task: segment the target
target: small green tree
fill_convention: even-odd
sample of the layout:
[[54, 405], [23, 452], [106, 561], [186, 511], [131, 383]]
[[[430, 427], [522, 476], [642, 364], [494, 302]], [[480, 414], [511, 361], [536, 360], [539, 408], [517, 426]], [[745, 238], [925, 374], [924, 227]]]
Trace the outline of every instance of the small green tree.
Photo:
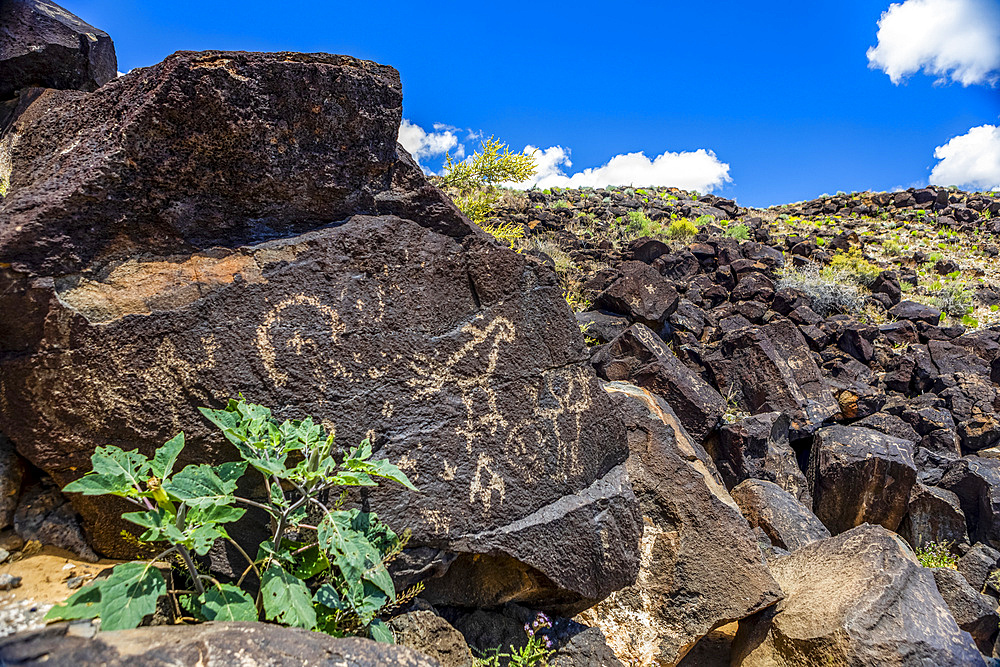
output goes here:
[[446, 154], [446, 165], [442, 183], [461, 211], [493, 236], [513, 247], [514, 240], [523, 236], [523, 229], [510, 223], [494, 225], [486, 222], [494, 216], [495, 207], [501, 196], [500, 185], [504, 183], [521, 183], [536, 174], [537, 166], [534, 154], [511, 153], [507, 144], [492, 137], [482, 142], [480, 150], [474, 153], [470, 159], [456, 163], [450, 154]]

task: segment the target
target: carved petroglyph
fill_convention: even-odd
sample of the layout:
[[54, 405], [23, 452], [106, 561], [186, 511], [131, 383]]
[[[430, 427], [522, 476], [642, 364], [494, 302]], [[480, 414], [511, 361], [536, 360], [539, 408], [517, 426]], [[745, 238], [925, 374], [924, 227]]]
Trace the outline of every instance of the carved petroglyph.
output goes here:
[[[283, 387], [288, 381], [289, 375], [276, 364], [277, 354], [275, 347], [275, 339], [280, 331], [289, 328], [284, 324], [285, 310], [294, 307], [307, 307], [317, 309], [329, 323], [329, 340], [317, 341], [311, 338], [303, 338], [299, 330], [293, 330], [283, 346], [291, 350], [298, 356], [310, 356], [318, 359], [322, 348], [331, 343], [335, 344], [345, 327], [338, 312], [314, 297], [303, 294], [299, 294], [282, 300], [266, 315], [257, 330], [257, 347], [268, 375], [277, 387]], [[326, 389], [326, 374], [330, 369], [324, 369], [319, 365], [313, 365], [313, 374], [321, 392]], [[343, 368], [334, 362], [335, 370], [343, 371]]]
[[[524, 405], [531, 409], [514, 423], [500, 410], [498, 393], [510, 380], [497, 375], [498, 363], [506, 345], [510, 354], [517, 330], [509, 319], [498, 317], [483, 326], [479, 315], [474, 322], [464, 325], [459, 332], [470, 339], [441, 363], [417, 354], [411, 365], [415, 377], [409, 381], [415, 400], [430, 400], [451, 389], [458, 389], [465, 412], [464, 423], [455, 429], [464, 440], [469, 454], [483, 447], [486, 437], [503, 443], [494, 459], [481, 453], [470, 488], [470, 502], [479, 502], [485, 511], [490, 510], [496, 490], [499, 504], [503, 502], [502, 477], [497, 470], [513, 471], [528, 484], [536, 483], [554, 470], [567, 477], [580, 474], [579, 450], [583, 415], [593, 404], [590, 379], [583, 368], [560, 368], [547, 371], [533, 384], [525, 386]], [[454, 469], [445, 464], [445, 475], [454, 475]], [[557, 454], [554, 467], [550, 457], [553, 451]]]

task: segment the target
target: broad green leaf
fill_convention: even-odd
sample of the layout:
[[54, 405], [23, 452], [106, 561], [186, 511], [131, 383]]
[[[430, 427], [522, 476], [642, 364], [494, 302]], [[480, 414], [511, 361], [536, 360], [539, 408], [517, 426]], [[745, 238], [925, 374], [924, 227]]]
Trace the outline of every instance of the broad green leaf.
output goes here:
[[77, 480], [69, 483], [63, 488], [64, 492], [80, 493], [84, 495], [103, 495], [108, 494], [122, 496], [129, 495], [134, 489], [128, 478], [124, 475], [95, 474], [91, 472]]
[[377, 486], [378, 483], [371, 478], [367, 473], [361, 472], [343, 470], [338, 472], [329, 480], [334, 484], [340, 486]]
[[395, 591], [393, 582], [391, 576], [385, 566], [381, 562], [368, 570], [364, 575], [364, 579], [371, 583], [387, 595], [391, 599], [395, 597]]
[[196, 527], [187, 537], [187, 540], [190, 544], [190, 548], [198, 554], [202, 556], [208, 553], [217, 539], [225, 537], [226, 533], [222, 530], [214, 526], [208, 525]]
[[150, 465], [153, 475], [162, 480], [170, 475], [178, 457], [185, 444], [185, 437], [183, 432], [181, 432], [158, 448]]
[[326, 556], [318, 546], [314, 544], [304, 551], [294, 554], [294, 563], [290, 570], [293, 575], [300, 579], [306, 580], [329, 568], [330, 564]]
[[315, 594], [314, 599], [317, 603], [329, 608], [344, 611], [349, 611], [350, 607], [345, 605], [335, 587], [328, 583], [319, 587]]
[[192, 508], [189, 512], [187, 518], [188, 523], [201, 524], [219, 524], [230, 523], [239, 519], [245, 514], [246, 509], [227, 505], [211, 505], [206, 507]]
[[163, 484], [163, 489], [177, 499], [186, 503], [191, 507], [205, 507], [217, 504], [231, 504], [235, 502], [232, 495], [236, 485], [235, 480], [224, 481], [217, 475], [212, 466], [205, 464], [199, 465], [189, 465]]
[[218, 476], [226, 486], [232, 485], [231, 490], [235, 491], [238, 481], [245, 471], [247, 466], [247, 462], [227, 462], [216, 467], [215, 470]]
[[265, 615], [268, 620], [277, 621], [284, 624], [311, 630], [316, 627], [316, 615], [310, 591], [302, 581], [286, 571], [279, 565], [272, 563], [263, 574], [261, 591]]
[[207, 590], [200, 598], [202, 604], [201, 613], [209, 621], [258, 621], [257, 611], [253, 600], [242, 590], [232, 584], [221, 584], [221, 586]]
[[66, 620], [87, 619], [96, 617], [100, 611], [101, 593], [101, 586], [106, 580], [98, 580], [88, 584], [69, 597], [64, 603], [55, 605], [45, 615], [44, 620]]
[[135, 450], [126, 452], [115, 446], [99, 447], [91, 457], [93, 472], [102, 475], [108, 475], [112, 477], [123, 476], [127, 479], [128, 483], [137, 486], [146, 481], [150, 467], [147, 457]]
[[100, 607], [101, 629], [106, 631], [137, 628], [143, 618], [155, 611], [158, 598], [166, 593], [166, 584], [159, 570], [150, 564], [139, 562], [131, 562], [115, 566], [111, 575], [101, 586], [101, 600]]
[[365, 573], [377, 564], [381, 564], [382, 556], [364, 533], [352, 524], [358, 513], [357, 510], [336, 510], [328, 513], [323, 519], [318, 527], [318, 537], [319, 543], [329, 556], [332, 564], [336, 565], [347, 582], [360, 581]]
[[168, 517], [165, 509], [161, 507], [156, 510], [126, 513], [121, 517], [144, 528], [160, 528], [166, 524], [173, 521]]
[[370, 474], [392, 480], [411, 490], [416, 491], [418, 490], [410, 481], [406, 475], [395, 465], [386, 460], [369, 461], [370, 468], [366, 471]]
[[371, 623], [368, 628], [369, 637], [378, 642], [388, 644], [395, 644], [395, 640], [393, 631], [389, 626], [378, 619], [374, 619]]

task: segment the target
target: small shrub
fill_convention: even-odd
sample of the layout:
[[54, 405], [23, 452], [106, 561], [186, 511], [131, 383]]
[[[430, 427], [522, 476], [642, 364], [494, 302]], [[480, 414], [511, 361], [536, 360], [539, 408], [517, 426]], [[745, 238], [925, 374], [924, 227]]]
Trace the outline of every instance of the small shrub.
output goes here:
[[743, 223], [729, 225], [723, 235], [727, 237], [745, 241], [749, 239], [749, 227]]
[[903, 251], [903, 247], [898, 240], [890, 238], [882, 243], [882, 250], [888, 255], [893, 257], [902, 255]]
[[832, 257], [830, 263], [830, 269], [863, 286], [867, 287], [871, 285], [881, 272], [879, 268], [865, 259], [861, 251], [854, 247], [848, 253], [838, 252]]
[[500, 184], [510, 182], [518, 183], [526, 180], [536, 173], [537, 165], [534, 154], [511, 153], [507, 144], [492, 137], [482, 142], [480, 151], [475, 152], [468, 160], [456, 163], [448, 153], [442, 183], [452, 197], [459, 209], [478, 225], [493, 216], [495, 207], [501, 197]]
[[948, 315], [959, 318], [967, 315], [973, 310], [973, 293], [963, 281], [950, 281], [935, 286], [932, 296], [935, 305]]
[[624, 227], [625, 232], [630, 236], [639, 237], [648, 237], [660, 232], [661, 228], [658, 224], [651, 220], [645, 213], [638, 211], [632, 211], [628, 213], [628, 220]]
[[802, 290], [810, 299], [812, 309], [821, 316], [826, 317], [835, 313], [858, 314], [863, 309], [867, 292], [852, 279], [839, 272], [828, 267], [821, 270], [816, 264], [810, 263], [800, 269], [789, 269], [784, 272], [777, 285], [778, 289], [787, 287]]
[[695, 221], [695, 225], [702, 226], [715, 224], [716, 220], [713, 215], [703, 214], [705, 215], [698, 216]]
[[[334, 456], [334, 435], [309, 418], [278, 423], [267, 408], [242, 401], [231, 400], [224, 410], [201, 409], [203, 415], [220, 429], [243, 460], [219, 465], [189, 465], [179, 471], [173, 470], [186, 441], [182, 432], [159, 448], [151, 461], [138, 451], [124, 451], [115, 446], [99, 447], [92, 457], [92, 470], [63, 489], [70, 493], [120, 496], [140, 509], [121, 516], [146, 530], [138, 538], [141, 542], [166, 544], [167, 548], [149, 562], [129, 562], [115, 566], [109, 578], [93, 581], [50, 610], [45, 619], [73, 620], [101, 617], [101, 630], [131, 629], [155, 610], [160, 596], [171, 595], [174, 609], [183, 609], [198, 620], [254, 621], [267, 620], [338, 636], [363, 635], [391, 644], [394, 635], [378, 616], [399, 602], [386, 563], [402, 549], [407, 537], [400, 538], [371, 512], [340, 508], [347, 487], [374, 486], [381, 477], [415, 490], [405, 475], [389, 461], [373, 460], [369, 440], [346, 452], [339, 463]], [[244, 557], [248, 566], [235, 583], [223, 583], [199, 571], [190, 553], [205, 556], [219, 540], [226, 540]], [[224, 526], [241, 518], [245, 511], [236, 504], [260, 508], [270, 514], [272, 537], [260, 543], [253, 558], [229, 537]], [[249, 466], [261, 474], [268, 498], [258, 501], [236, 496], [237, 484]], [[154, 563], [168, 557], [179, 558], [178, 578], [187, 579], [189, 585], [169, 587]], [[243, 583], [252, 571], [260, 583], [255, 595]], [[331, 494], [335, 502], [329, 507], [324, 502]], [[419, 587], [404, 594], [404, 598], [419, 592]]]
[[668, 227], [665, 234], [668, 238], [680, 240], [689, 239], [698, 233], [698, 228], [694, 223], [687, 219], [680, 219], [672, 222]]
[[944, 568], [957, 569], [957, 557], [950, 552], [952, 542], [930, 542], [925, 545], [921, 545], [916, 551], [916, 555], [918, 560], [922, 566], [930, 568]]
[[525, 233], [524, 228], [518, 223], [497, 221], [493, 223], [484, 223], [480, 225], [482, 229], [499, 241], [507, 244], [511, 249], [515, 249], [515, 242], [524, 237]]

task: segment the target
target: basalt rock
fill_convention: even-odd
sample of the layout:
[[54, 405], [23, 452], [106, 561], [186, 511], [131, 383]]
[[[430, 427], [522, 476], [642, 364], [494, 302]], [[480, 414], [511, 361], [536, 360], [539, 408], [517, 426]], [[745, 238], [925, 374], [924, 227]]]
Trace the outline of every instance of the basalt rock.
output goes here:
[[582, 615], [583, 622], [601, 627], [620, 661], [633, 665], [673, 665], [680, 661], [696, 642], [716, 627], [749, 616], [775, 603], [782, 594], [770, 575], [749, 526], [718, 477], [710, 458], [688, 435], [670, 406], [650, 392], [621, 382], [606, 385], [625, 417], [631, 451], [627, 466], [646, 521], [642, 539], [642, 567], [636, 584], [616, 593]]
[[113, 43], [108, 34], [90, 25], [49, 0], [5, 0], [0, 5], [0, 100], [12, 98], [18, 90], [34, 87], [91, 91], [115, 78], [117, 74], [117, 61]]
[[830, 537], [830, 533], [811, 510], [802, 505], [792, 494], [773, 483], [761, 480], [751, 479], [741, 483], [731, 491], [731, 495], [752, 528], [761, 528], [774, 546], [791, 552], [812, 542]]
[[957, 570], [946, 568], [933, 568], [933, 574], [937, 587], [961, 630], [969, 632], [981, 652], [989, 656], [992, 652], [993, 644], [997, 636], [1000, 619], [996, 609], [996, 600], [975, 590]]
[[726, 402], [718, 392], [679, 360], [662, 339], [647, 327], [641, 324], [634, 324], [595, 355], [593, 363], [602, 377], [612, 381], [627, 381], [647, 389], [666, 400], [678, 413], [685, 429], [700, 443], [715, 428], [726, 409]]
[[89, 624], [60, 624], [32, 632], [22, 633], [0, 640], [0, 663], [12, 667], [26, 667], [38, 665], [101, 665], [105, 667], [160, 667], [164, 665], [225, 665], [229, 667], [289, 667], [305, 665], [342, 665], [352, 667], [442, 667], [438, 661], [409, 648], [380, 643], [361, 638], [337, 638], [321, 633], [263, 623], [231, 622], [211, 622], [194, 625], [161, 626], [97, 633]]
[[899, 534], [915, 549], [933, 543], [950, 543], [957, 546], [969, 544], [966, 521], [958, 496], [948, 490], [916, 482], [912, 488], [905, 517], [899, 529]]
[[865, 525], [828, 539], [815, 542], [771, 563], [771, 569], [786, 595], [778, 605], [741, 623], [734, 645], [732, 664], [741, 667], [811, 665], [930, 665], [954, 667], [984, 664], [972, 638], [958, 627], [936, 585], [931, 570], [920, 566], [908, 548], [888, 531], [878, 526]]
[[842, 426], [824, 427], [817, 432], [811, 449], [808, 476], [814, 501], [814, 511], [821, 521], [835, 535], [865, 523], [879, 524], [891, 530], [896, 530], [906, 511], [911, 490], [916, 478], [916, 469], [913, 460], [913, 443], [886, 435], [867, 428]]
[[[196, 410], [238, 395], [275, 408], [278, 418], [312, 416], [336, 426], [338, 443], [348, 447], [371, 433], [377, 457], [398, 462], [422, 492], [380, 488], [359, 497], [391, 525], [413, 529], [411, 545], [447, 571], [427, 582], [426, 596], [436, 603], [492, 606], [507, 600], [531, 601], [538, 608], [574, 613], [635, 580], [641, 522], [623, 464], [629, 451], [621, 422], [591, 369], [584, 343], [552, 270], [494, 243], [432, 186], [395, 140], [401, 117], [400, 84], [394, 69], [344, 56], [207, 52], [175, 54], [159, 65], [129, 74], [91, 93], [47, 91], [30, 106], [3, 139], [14, 164], [10, 194], [0, 206], [0, 312], [18, 312], [18, 318], [0, 318], [1, 427], [27, 459], [63, 485], [87, 471], [94, 447], [110, 443], [147, 453], [182, 429], [188, 441], [181, 463], [230, 461], [236, 455]], [[132, 546], [120, 537], [122, 506], [104, 497], [73, 497], [95, 549], [107, 555], [131, 556]]]

